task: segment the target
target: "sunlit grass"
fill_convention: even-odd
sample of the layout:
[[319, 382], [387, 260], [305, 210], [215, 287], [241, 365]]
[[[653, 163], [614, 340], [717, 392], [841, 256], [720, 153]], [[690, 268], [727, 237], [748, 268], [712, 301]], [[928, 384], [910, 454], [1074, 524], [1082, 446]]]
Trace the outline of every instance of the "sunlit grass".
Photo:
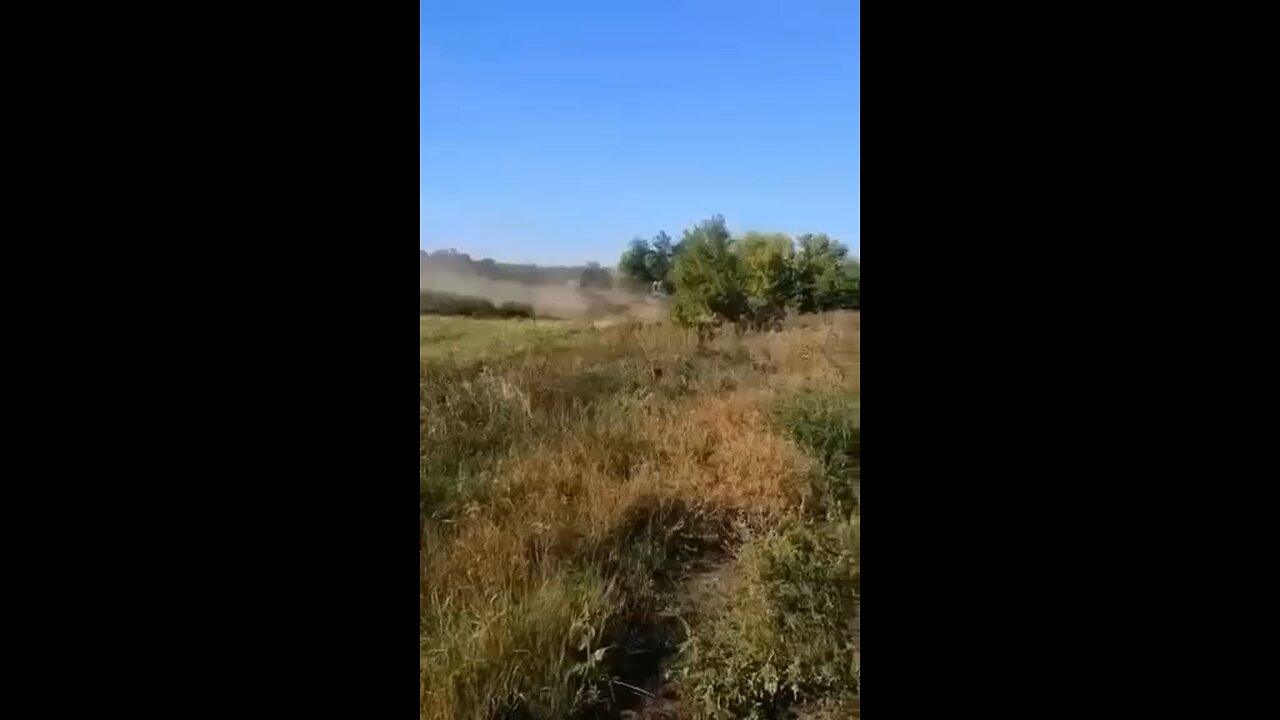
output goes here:
[[[732, 648], [734, 621], [788, 606], [787, 592], [806, 604], [791, 624], [761, 626], [759, 642], [745, 639], [748, 652], [794, 654], [768, 661], [817, 668], [778, 675], [804, 685], [803, 700], [828, 699], [854, 691], [845, 664], [828, 673], [827, 664], [845, 661], [842, 618], [827, 614], [834, 597], [842, 603], [853, 553], [845, 551], [854, 517], [832, 522], [808, 512], [816, 501], [844, 507], [817, 478], [844, 475], [849, 457], [844, 413], [855, 406], [795, 393], [833, 386], [846, 398], [856, 382], [857, 330], [844, 313], [816, 326], [794, 326], [781, 333], [742, 336], [726, 333], [702, 345], [695, 334], [666, 325], [624, 323], [605, 328], [547, 321], [422, 318], [420, 388], [422, 556], [421, 587], [421, 713], [423, 718], [567, 717], [590, 708], [617, 708], [637, 697], [614, 679], [626, 676], [633, 638], [656, 631], [691, 565], [700, 558], [727, 556], [746, 596], [726, 603], [724, 612], [699, 619], [691, 609], [684, 647]], [[712, 691], [732, 697], [737, 710], [781, 700], [758, 663], [756, 675], [735, 674], [736, 665], [711, 651], [677, 658], [692, 693]], [[684, 711], [697, 718], [716, 708], [690, 695]], [[804, 649], [792, 634], [811, 631], [833, 636]]]
[[451, 356], [464, 360], [489, 356], [497, 357], [527, 350], [539, 341], [561, 337], [584, 330], [587, 326], [567, 321], [523, 318], [513, 319], [420, 315], [420, 359], [442, 358]]

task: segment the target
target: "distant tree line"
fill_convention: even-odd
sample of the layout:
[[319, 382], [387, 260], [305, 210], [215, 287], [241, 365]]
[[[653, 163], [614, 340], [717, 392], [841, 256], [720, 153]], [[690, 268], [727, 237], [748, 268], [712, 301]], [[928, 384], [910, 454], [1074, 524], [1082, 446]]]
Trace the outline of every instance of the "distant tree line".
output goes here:
[[617, 270], [619, 283], [634, 288], [644, 287], [659, 288], [673, 296], [672, 318], [686, 326], [711, 321], [744, 322], [767, 325], [781, 319], [789, 311], [808, 313], [847, 308], [860, 309], [860, 261], [850, 256], [847, 247], [824, 234], [804, 234], [794, 239], [782, 233], [747, 232], [738, 237], [732, 237], [722, 216], [717, 215], [684, 232], [681, 240], [675, 243], [662, 231], [652, 239], [634, 238], [620, 257]]
[[[860, 309], [860, 264], [841, 243], [824, 234], [803, 234], [793, 239], [785, 234], [748, 231], [735, 238], [727, 229], [724, 218], [718, 214], [684, 231], [678, 243], [662, 231], [650, 239], [636, 237], [624, 249], [614, 273], [594, 262], [581, 266], [545, 266], [499, 263], [487, 258], [479, 261], [455, 250], [421, 251], [421, 272], [444, 271], [532, 285], [551, 284], [576, 285], [584, 289], [608, 289], [616, 286], [633, 291], [659, 291], [672, 296], [671, 318], [684, 325], [725, 322], [765, 325], [777, 322], [789, 312], [811, 313], [845, 308]], [[489, 316], [519, 316], [532, 312], [524, 305], [495, 306], [486, 300], [423, 290], [421, 312]]]
[[423, 272], [442, 271], [479, 276], [487, 279], [508, 281], [531, 285], [580, 283], [584, 285], [611, 286], [612, 280], [608, 270], [600, 267], [598, 263], [590, 263], [585, 266], [546, 266], [500, 263], [488, 258], [474, 261], [470, 255], [451, 249], [428, 252], [420, 250], [420, 267]]
[[532, 306], [524, 303], [506, 302], [496, 305], [488, 299], [431, 290], [420, 289], [420, 315], [450, 315], [480, 317], [503, 317], [507, 318], [520, 317], [533, 318], [535, 314]]

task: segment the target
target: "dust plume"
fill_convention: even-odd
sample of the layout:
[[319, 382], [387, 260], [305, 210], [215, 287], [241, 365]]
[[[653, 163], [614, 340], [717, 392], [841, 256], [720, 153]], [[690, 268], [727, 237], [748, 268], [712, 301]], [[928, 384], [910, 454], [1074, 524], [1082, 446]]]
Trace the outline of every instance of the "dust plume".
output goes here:
[[623, 316], [641, 319], [659, 319], [664, 313], [664, 306], [660, 299], [642, 294], [618, 289], [584, 289], [569, 283], [551, 283], [529, 284], [508, 280], [495, 279], [455, 270], [423, 267], [420, 271], [420, 290], [432, 291], [487, 300], [496, 306], [505, 303], [517, 303], [530, 306], [538, 316], [578, 320], [594, 320], [611, 316]]

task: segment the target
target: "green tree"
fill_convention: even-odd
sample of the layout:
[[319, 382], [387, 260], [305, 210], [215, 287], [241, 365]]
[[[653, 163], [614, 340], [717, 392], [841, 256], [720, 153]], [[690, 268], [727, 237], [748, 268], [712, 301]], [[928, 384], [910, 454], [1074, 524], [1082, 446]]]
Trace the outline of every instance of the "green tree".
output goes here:
[[847, 269], [848, 248], [824, 234], [806, 234], [800, 236], [794, 262], [794, 303], [801, 312], [818, 312], [847, 306], [853, 288], [856, 284], [851, 270]]
[[676, 254], [679, 250], [679, 244], [673, 244], [671, 238], [664, 232], [659, 232], [652, 241], [637, 237], [631, 241], [618, 262], [618, 274], [630, 285], [638, 289], [643, 286], [646, 290], [658, 282], [669, 293], [674, 287], [671, 272]]
[[841, 307], [860, 309], [860, 262], [855, 258], [849, 258], [843, 266], [842, 298]]
[[734, 249], [741, 258], [743, 271], [743, 286], [749, 311], [753, 319], [762, 322], [778, 319], [783, 315], [793, 296], [793, 264], [794, 248], [791, 240], [786, 234], [747, 232], [734, 245]]
[[660, 282], [665, 292], [671, 292], [674, 288], [671, 276], [676, 248], [673, 244], [671, 238], [664, 232], [660, 231], [652, 240], [650, 253], [646, 261], [646, 267], [652, 282]]
[[679, 324], [692, 325], [716, 318], [736, 323], [747, 310], [746, 294], [743, 289], [743, 271], [742, 260], [733, 250], [729, 233], [721, 216], [717, 215], [684, 232], [680, 250], [675, 256], [672, 272], [675, 288], [672, 316]]
[[633, 239], [620, 258], [617, 267], [618, 274], [634, 285], [643, 285], [652, 283], [654, 279], [650, 271], [650, 257], [653, 253], [653, 249], [648, 240], [638, 237]]

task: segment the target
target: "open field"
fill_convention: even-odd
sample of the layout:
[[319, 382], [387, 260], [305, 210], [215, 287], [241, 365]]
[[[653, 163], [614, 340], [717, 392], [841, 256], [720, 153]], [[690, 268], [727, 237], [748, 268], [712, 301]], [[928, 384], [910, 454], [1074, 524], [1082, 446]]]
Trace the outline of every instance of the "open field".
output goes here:
[[860, 575], [860, 316], [853, 311], [793, 318], [780, 333], [727, 333], [700, 344], [696, 333], [663, 324], [620, 321], [600, 323], [425, 317], [420, 322], [421, 710], [422, 718], [700, 718], [847, 717], [858, 708]]
[[497, 357], [526, 351], [552, 340], [561, 339], [585, 329], [581, 326], [567, 321], [522, 319], [513, 320], [426, 315], [420, 315], [420, 358], [424, 360], [431, 358], [443, 359], [451, 356], [460, 359], [478, 359], [486, 357]]

